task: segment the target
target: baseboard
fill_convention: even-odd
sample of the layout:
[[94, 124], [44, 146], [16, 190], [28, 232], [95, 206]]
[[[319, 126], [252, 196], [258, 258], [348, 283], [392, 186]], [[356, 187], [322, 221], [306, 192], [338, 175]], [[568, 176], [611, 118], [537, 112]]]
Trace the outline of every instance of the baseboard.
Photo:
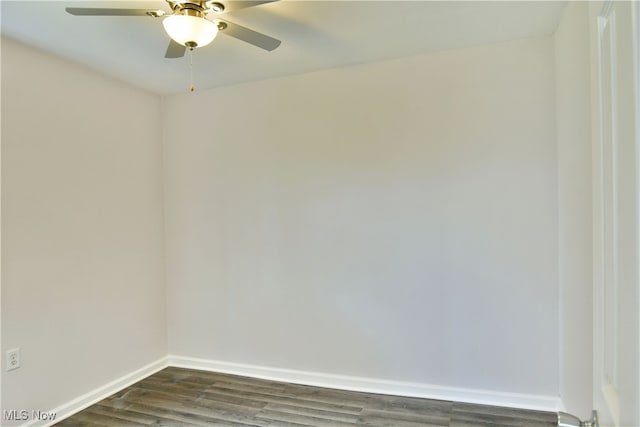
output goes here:
[[179, 356], [169, 354], [168, 365], [170, 366], [210, 371], [313, 386], [371, 393], [454, 401], [479, 404], [556, 412], [563, 406], [559, 396], [534, 395], [440, 386], [420, 383], [404, 382], [302, 371], [242, 364], [220, 361]]
[[121, 377], [105, 385], [91, 391], [48, 412], [57, 414], [54, 421], [42, 421], [34, 420], [22, 426], [24, 427], [48, 427], [62, 420], [123, 389], [163, 369], [168, 366], [167, 356], [160, 359]]
[[532, 395], [440, 386], [420, 383], [393, 381], [369, 378], [330, 374], [269, 367], [251, 365], [197, 358], [169, 355], [147, 365], [47, 412], [57, 414], [54, 421], [33, 420], [22, 427], [48, 427], [137, 382], [169, 366], [232, 374], [237, 375], [335, 389], [392, 395], [455, 401], [488, 405], [557, 412], [564, 407], [559, 396]]

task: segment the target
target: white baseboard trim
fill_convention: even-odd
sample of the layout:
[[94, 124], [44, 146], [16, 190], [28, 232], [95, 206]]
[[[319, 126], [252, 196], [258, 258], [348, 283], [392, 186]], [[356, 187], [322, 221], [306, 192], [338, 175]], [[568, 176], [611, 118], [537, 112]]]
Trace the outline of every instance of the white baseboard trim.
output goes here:
[[47, 412], [56, 414], [55, 420], [31, 420], [22, 427], [48, 427], [137, 382], [169, 366], [232, 374], [269, 380], [336, 389], [381, 394], [455, 401], [488, 405], [557, 412], [565, 409], [559, 396], [534, 395], [440, 386], [420, 383], [394, 381], [371, 378], [348, 376], [251, 365], [173, 355], [169, 355], [121, 377]]
[[62, 420], [123, 389], [163, 369], [168, 366], [167, 356], [160, 359], [132, 372], [125, 375], [105, 385], [91, 391], [75, 399], [47, 412], [56, 414], [55, 420], [47, 421], [32, 420], [22, 427], [48, 427]]
[[479, 404], [556, 412], [562, 408], [560, 396], [534, 395], [449, 387], [418, 383], [393, 381], [370, 378], [347, 376], [259, 366], [196, 358], [173, 355], [169, 355], [168, 360], [169, 366], [225, 373], [283, 382], [361, 392], [454, 401]]

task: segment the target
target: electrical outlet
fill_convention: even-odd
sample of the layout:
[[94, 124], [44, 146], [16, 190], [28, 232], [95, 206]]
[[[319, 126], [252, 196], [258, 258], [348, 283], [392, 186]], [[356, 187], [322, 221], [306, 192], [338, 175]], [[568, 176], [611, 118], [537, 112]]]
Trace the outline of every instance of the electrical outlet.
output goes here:
[[20, 367], [20, 351], [19, 347], [14, 349], [6, 351], [6, 370], [8, 371], [16, 369]]

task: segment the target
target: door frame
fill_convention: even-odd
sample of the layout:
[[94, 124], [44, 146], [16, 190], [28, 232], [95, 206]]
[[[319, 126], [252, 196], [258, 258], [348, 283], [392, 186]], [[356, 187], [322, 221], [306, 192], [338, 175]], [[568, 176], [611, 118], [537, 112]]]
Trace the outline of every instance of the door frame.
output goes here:
[[[617, 388], [620, 373], [617, 366], [618, 336], [621, 326], [618, 322], [617, 255], [617, 199], [616, 181], [609, 183], [609, 179], [616, 179], [617, 160], [614, 153], [609, 160], [605, 151], [603, 122], [605, 118], [601, 108], [603, 100], [603, 50], [601, 44], [601, 37], [605, 28], [605, 20], [615, 5], [612, 0], [591, 3], [589, 14], [591, 32], [592, 110], [592, 151], [593, 241], [593, 406], [600, 412], [605, 424], [620, 425], [621, 416], [629, 411], [628, 404], [619, 394]], [[635, 309], [635, 317], [631, 332], [636, 366], [630, 379], [635, 396], [640, 396], [640, 314], [640, 237], [640, 40], [640, 4], [629, 1], [631, 10], [632, 66], [633, 105], [635, 110], [633, 139], [635, 154], [635, 172], [633, 193], [635, 197], [635, 240], [634, 245], [636, 262], [635, 267], [635, 299], [632, 303]], [[640, 405], [635, 405], [633, 417], [640, 423]], [[614, 85], [617, 77], [615, 63], [608, 72], [612, 72]], [[611, 43], [615, 54], [616, 44], [614, 27]], [[613, 299], [614, 315], [605, 305]], [[615, 139], [611, 145], [613, 153], [617, 149]], [[608, 212], [607, 200], [611, 201], [612, 212]], [[616, 118], [615, 106], [612, 110], [613, 124]], [[612, 337], [606, 337], [606, 331], [613, 332]], [[607, 168], [614, 171], [607, 177]], [[615, 10], [612, 22], [615, 27]], [[624, 393], [630, 393], [628, 386]]]

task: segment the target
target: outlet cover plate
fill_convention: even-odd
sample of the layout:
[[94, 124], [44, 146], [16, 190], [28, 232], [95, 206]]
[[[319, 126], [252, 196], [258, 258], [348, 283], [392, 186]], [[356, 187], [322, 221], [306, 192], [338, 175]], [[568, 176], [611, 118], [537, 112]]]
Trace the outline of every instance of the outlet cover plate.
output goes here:
[[19, 347], [14, 349], [8, 350], [6, 353], [6, 370], [9, 371], [20, 368], [20, 351]]

